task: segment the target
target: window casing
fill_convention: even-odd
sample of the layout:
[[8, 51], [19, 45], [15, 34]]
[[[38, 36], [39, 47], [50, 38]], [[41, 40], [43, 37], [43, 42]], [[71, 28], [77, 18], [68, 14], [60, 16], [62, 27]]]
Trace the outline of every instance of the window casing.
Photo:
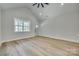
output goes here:
[[15, 19], [15, 32], [29, 32], [30, 30], [30, 21], [25, 21], [21, 19]]

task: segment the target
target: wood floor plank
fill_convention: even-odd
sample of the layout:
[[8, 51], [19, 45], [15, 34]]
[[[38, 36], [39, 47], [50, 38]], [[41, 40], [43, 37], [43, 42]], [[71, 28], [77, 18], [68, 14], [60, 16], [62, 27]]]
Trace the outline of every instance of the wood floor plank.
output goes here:
[[0, 56], [79, 56], [79, 43], [70, 42], [61, 40], [59, 40], [51, 38], [39, 36], [34, 37], [30, 38], [19, 40], [7, 42], [4, 42], [0, 48]]

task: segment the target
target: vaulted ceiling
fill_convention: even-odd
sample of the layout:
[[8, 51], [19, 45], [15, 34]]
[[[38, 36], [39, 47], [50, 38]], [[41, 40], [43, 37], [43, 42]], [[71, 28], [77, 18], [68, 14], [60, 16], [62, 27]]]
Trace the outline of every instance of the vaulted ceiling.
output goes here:
[[64, 13], [68, 12], [77, 11], [79, 10], [79, 4], [77, 3], [78, 4], [75, 3], [71, 3], [73, 4], [69, 3], [70, 4], [66, 3], [63, 5], [60, 4], [62, 3], [49, 3], [49, 5], [45, 5], [45, 7], [43, 8], [41, 7], [37, 8], [37, 6], [32, 6], [33, 3], [0, 3], [0, 8], [4, 9], [17, 8], [25, 7], [29, 9], [34, 15], [37, 19], [38, 22], [41, 23], [45, 21], [45, 20], [52, 19], [57, 16]]

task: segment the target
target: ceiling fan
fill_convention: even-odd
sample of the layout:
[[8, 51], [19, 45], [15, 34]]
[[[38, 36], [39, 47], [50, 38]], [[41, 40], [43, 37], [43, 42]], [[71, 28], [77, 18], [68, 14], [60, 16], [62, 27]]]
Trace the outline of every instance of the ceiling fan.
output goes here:
[[46, 6], [44, 5], [49, 5], [49, 3], [34, 3], [32, 6], [38, 5], [37, 6], [38, 9], [40, 6], [44, 8]]

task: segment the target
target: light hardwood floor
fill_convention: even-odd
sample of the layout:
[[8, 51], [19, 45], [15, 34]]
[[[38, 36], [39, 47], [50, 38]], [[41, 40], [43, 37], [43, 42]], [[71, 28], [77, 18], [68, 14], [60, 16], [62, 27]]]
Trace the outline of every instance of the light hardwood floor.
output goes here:
[[61, 40], [54, 39], [40, 36], [35, 36], [37, 37], [33, 37], [31, 38], [25, 39], [14, 41], [8, 42], [4, 42], [0, 48], [0, 55], [5, 56], [79, 56], [79, 44], [77, 43], [69, 42]]

